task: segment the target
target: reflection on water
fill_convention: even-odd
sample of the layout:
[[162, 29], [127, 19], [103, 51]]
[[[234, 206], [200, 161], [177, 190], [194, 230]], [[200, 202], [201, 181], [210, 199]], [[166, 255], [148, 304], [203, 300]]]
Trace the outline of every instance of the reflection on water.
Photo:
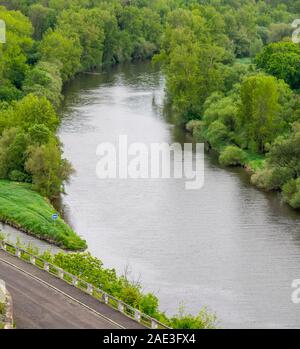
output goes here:
[[66, 99], [62, 109], [63, 123], [59, 134], [65, 146], [65, 154], [73, 163], [77, 173], [66, 188], [68, 194], [63, 200], [71, 224], [87, 241], [91, 252], [103, 260], [105, 264], [122, 272], [126, 265], [130, 265], [134, 276], [141, 279], [145, 289], [158, 294], [163, 310], [172, 313], [176, 311], [180, 302], [184, 301], [188, 311], [196, 313], [204, 304], [216, 312], [222, 327], [300, 327], [300, 307], [291, 303], [291, 281], [300, 278], [300, 215], [282, 204], [276, 195], [263, 193], [250, 186], [247, 174], [240, 170], [225, 170], [219, 167], [213, 158], [206, 156], [205, 187], [198, 191], [185, 191], [184, 180], [99, 180], [96, 176], [96, 146], [102, 142], [117, 143], [119, 135], [128, 135], [130, 142], [143, 142], [148, 145], [153, 142], [183, 142], [187, 137], [183, 131], [169, 123], [163, 113], [164, 84], [161, 74], [148, 63], [118, 67], [98, 75], [82, 75], [67, 86], [65, 93]]

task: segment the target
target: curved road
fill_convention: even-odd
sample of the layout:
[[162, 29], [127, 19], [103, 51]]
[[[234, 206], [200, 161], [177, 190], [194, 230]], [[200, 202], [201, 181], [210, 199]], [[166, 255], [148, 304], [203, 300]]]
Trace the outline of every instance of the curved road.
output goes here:
[[111, 308], [101, 303], [92, 297], [66, 283], [59, 279], [54, 277], [43, 271], [0, 250], [0, 278], [6, 282], [7, 288], [13, 297], [14, 317], [17, 328], [22, 329], [123, 329], [145, 328], [144, 327]]

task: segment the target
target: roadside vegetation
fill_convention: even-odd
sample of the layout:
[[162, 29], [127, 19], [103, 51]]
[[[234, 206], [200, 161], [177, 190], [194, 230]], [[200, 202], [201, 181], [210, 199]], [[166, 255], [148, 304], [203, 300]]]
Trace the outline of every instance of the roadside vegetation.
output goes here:
[[[31, 243], [27, 245], [23, 244], [19, 239], [16, 245], [29, 253], [39, 257], [45, 261], [60, 268], [86, 282], [96, 287], [136, 309], [137, 309], [151, 317], [156, 319], [169, 327], [181, 329], [212, 329], [217, 327], [217, 317], [204, 308], [195, 316], [186, 312], [184, 306], [180, 306], [178, 314], [170, 317], [160, 310], [158, 298], [152, 293], [145, 293], [140, 282], [132, 281], [127, 270], [123, 275], [118, 275], [114, 269], [109, 269], [105, 268], [101, 260], [94, 257], [89, 253], [67, 253], [61, 252], [54, 254], [48, 251], [41, 253], [37, 247]], [[0, 240], [9, 242], [9, 235], [0, 232]]]
[[3, 329], [4, 329], [4, 324], [5, 308], [5, 303], [1, 303], [0, 301], [0, 330]]

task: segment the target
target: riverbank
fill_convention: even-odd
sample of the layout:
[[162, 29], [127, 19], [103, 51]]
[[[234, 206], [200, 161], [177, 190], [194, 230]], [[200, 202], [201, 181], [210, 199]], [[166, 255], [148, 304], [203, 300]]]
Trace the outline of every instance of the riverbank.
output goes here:
[[[281, 191], [280, 188], [265, 188], [258, 179], [260, 176], [264, 177], [264, 171], [266, 171], [268, 165], [267, 160], [267, 155], [256, 153], [229, 143], [225, 143], [215, 146], [206, 138], [202, 128], [202, 120], [192, 120], [185, 125], [186, 131], [190, 133], [196, 142], [204, 142], [209, 150], [213, 151], [217, 156], [219, 165], [226, 168], [235, 167], [243, 168], [250, 176], [250, 183], [258, 189], [262, 191], [269, 192]], [[283, 200], [287, 205], [293, 209], [296, 208], [291, 206], [287, 200]]]
[[52, 220], [52, 215], [56, 213], [54, 208], [49, 201], [33, 190], [30, 184], [19, 183], [1, 180], [0, 183], [0, 220], [5, 223], [25, 233], [33, 236], [38, 239], [43, 240], [67, 250], [79, 251], [87, 249], [86, 242], [77, 235], [60, 217], [55, 221]]

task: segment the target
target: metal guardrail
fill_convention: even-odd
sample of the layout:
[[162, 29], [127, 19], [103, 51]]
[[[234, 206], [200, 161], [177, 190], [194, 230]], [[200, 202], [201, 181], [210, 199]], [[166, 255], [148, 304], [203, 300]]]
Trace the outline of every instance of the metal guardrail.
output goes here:
[[170, 329], [168, 326], [134, 308], [93, 285], [86, 282], [56, 266], [30, 253], [23, 249], [5, 241], [1, 240], [0, 243], [0, 248], [10, 254], [18, 258], [39, 268], [77, 288], [109, 306], [135, 321], [142, 324], [147, 327], [153, 329]]

